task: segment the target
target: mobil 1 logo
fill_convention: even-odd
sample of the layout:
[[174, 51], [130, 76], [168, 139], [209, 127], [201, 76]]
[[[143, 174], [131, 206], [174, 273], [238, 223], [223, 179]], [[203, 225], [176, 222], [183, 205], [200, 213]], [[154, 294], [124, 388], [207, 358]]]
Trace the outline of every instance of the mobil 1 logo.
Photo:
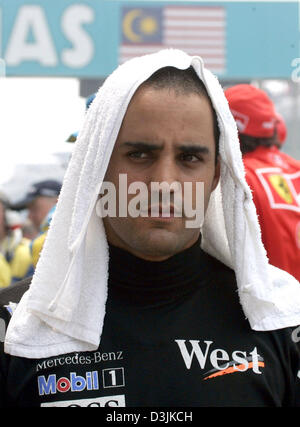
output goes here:
[[103, 384], [103, 388], [122, 387], [126, 386], [125, 385], [124, 376], [124, 368], [120, 367], [121, 368], [111, 368], [103, 369], [102, 372]]

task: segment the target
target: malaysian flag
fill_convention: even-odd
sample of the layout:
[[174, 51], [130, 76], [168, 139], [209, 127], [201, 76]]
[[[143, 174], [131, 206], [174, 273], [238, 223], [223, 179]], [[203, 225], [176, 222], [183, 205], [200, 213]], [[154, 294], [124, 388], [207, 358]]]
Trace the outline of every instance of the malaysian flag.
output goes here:
[[180, 49], [191, 55], [198, 55], [202, 57], [207, 68], [218, 74], [224, 73], [226, 66], [226, 16], [224, 7], [194, 6], [167, 6], [163, 7], [143, 7], [139, 8], [123, 7], [122, 12], [122, 40], [120, 45], [119, 58], [120, 64], [133, 57], [155, 52], [168, 47]]

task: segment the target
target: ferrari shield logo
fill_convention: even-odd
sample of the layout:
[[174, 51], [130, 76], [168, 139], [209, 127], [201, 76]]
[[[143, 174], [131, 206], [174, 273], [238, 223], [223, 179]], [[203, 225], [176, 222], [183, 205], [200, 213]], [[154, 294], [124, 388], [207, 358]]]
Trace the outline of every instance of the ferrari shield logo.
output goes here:
[[268, 198], [270, 205], [273, 209], [286, 209], [300, 212], [300, 171], [293, 174], [284, 174], [280, 168], [262, 168], [255, 171], [261, 183]]
[[271, 184], [273, 188], [277, 193], [283, 200], [285, 202], [289, 204], [293, 204], [293, 197], [286, 180], [283, 176], [278, 174], [273, 174], [275, 175], [269, 175], [268, 179]]

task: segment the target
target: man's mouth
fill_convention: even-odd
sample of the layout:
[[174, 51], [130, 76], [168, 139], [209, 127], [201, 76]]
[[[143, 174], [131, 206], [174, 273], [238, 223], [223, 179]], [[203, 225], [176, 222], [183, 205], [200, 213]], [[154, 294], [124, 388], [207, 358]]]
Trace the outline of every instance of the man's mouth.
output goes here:
[[173, 219], [174, 217], [178, 217], [182, 215], [180, 210], [173, 205], [174, 204], [168, 205], [164, 205], [160, 204], [158, 205], [153, 205], [149, 207], [148, 212], [148, 216], [155, 219], [155, 218], [164, 219]]

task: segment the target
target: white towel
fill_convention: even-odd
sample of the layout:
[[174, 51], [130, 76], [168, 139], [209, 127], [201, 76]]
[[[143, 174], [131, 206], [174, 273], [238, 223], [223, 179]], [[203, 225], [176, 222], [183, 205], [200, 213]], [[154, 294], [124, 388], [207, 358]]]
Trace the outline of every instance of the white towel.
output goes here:
[[192, 65], [205, 85], [216, 110], [221, 134], [220, 141], [221, 175], [220, 182], [211, 197], [202, 230], [202, 243], [203, 249], [235, 270], [241, 306], [253, 330], [271, 330], [300, 324], [300, 287], [298, 282], [290, 275], [269, 265], [261, 240], [259, 226], [250, 190], [246, 183], [235, 123], [222, 89], [216, 77], [204, 67], [201, 58], [189, 56], [181, 51], [170, 49], [131, 60], [116, 69], [106, 80], [89, 109], [82, 129], [78, 137], [68, 169], [66, 173], [58, 203], [38, 265], [29, 290], [18, 305], [9, 324], [5, 341], [5, 351], [14, 355], [31, 358], [41, 358], [74, 351], [91, 351], [98, 348], [101, 337], [107, 294], [108, 260], [108, 246], [102, 221], [97, 217], [95, 206], [114, 145], [127, 107], [138, 86], [160, 68], [170, 66], [185, 69]]

